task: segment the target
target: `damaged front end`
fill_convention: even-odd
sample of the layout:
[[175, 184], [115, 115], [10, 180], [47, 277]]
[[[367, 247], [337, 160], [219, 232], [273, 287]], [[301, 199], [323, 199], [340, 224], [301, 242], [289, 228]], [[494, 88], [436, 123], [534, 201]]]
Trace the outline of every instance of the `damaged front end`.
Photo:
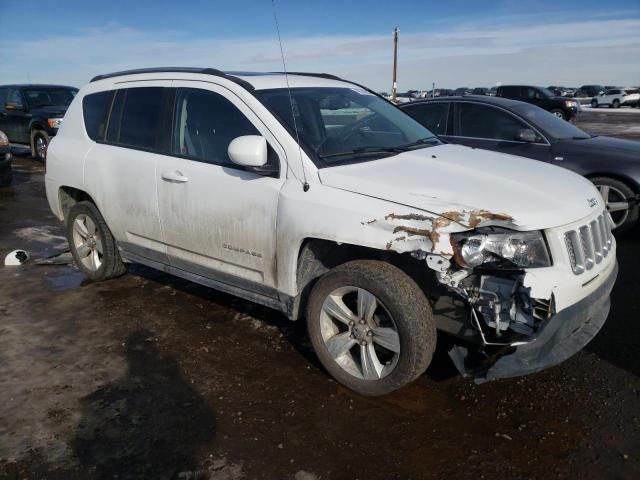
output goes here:
[[468, 323], [477, 338], [476, 344], [479, 348], [469, 349], [457, 344], [449, 353], [461, 375], [473, 378], [476, 383], [529, 374], [557, 364], [567, 359], [585, 346], [601, 328], [608, 314], [610, 292], [616, 277], [617, 267], [611, 269], [605, 282], [588, 297], [567, 309], [556, 312], [553, 288], [536, 289], [538, 294], [542, 291], [548, 292], [547, 296], [534, 297], [527, 281], [528, 269], [551, 267], [551, 257], [541, 232], [516, 232], [501, 228], [489, 227], [450, 236], [454, 251], [453, 259], [448, 262], [438, 262], [434, 256], [426, 256], [427, 264], [437, 272], [438, 280], [463, 301], [468, 312]]
[[[609, 297], [617, 272], [617, 264], [613, 261], [601, 274], [604, 280], [592, 293], [573, 305], [567, 305], [565, 296], [558, 299], [554, 296], [562, 275], [563, 266], [553, 265], [547, 237], [541, 230], [522, 231], [510, 215], [483, 210], [451, 210], [435, 216], [418, 213], [391, 213], [380, 219], [363, 222], [363, 226], [385, 230], [391, 238], [386, 245], [387, 250], [410, 254], [415, 258], [425, 262], [435, 273], [439, 285], [445, 289], [434, 305], [438, 328], [459, 338], [468, 348], [458, 344], [451, 349], [450, 355], [461, 374], [474, 379], [477, 383], [532, 373], [562, 362], [584, 347], [597, 333], [606, 319], [609, 308]], [[537, 275], [539, 271], [547, 272], [546, 276]]]

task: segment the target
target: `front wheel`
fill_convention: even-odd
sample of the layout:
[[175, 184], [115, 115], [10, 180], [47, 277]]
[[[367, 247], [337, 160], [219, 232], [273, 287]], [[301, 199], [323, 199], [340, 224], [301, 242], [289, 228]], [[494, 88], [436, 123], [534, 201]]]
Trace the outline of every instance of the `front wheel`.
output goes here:
[[620, 106], [620, 101], [617, 99], [615, 99], [612, 104], [612, 107], [615, 108], [619, 108]]
[[44, 162], [46, 156], [46, 152], [49, 142], [49, 138], [48, 134], [44, 131], [40, 130], [34, 130], [31, 134], [31, 147], [32, 157]]
[[566, 120], [566, 116], [562, 109], [552, 109], [551, 112], [555, 116], [564, 120]]
[[92, 281], [100, 281], [120, 276], [126, 272], [126, 267], [122, 261], [115, 241], [105, 221], [97, 208], [92, 202], [82, 201], [75, 204], [69, 211], [67, 222], [67, 236], [74, 261], [80, 270]]
[[307, 326], [312, 345], [322, 364], [334, 378], [347, 387], [363, 395], [372, 396], [384, 395], [398, 389], [414, 380], [425, 371], [431, 361], [436, 346], [436, 328], [429, 302], [422, 291], [411, 278], [398, 268], [386, 262], [369, 260], [360, 260], [346, 263], [331, 270], [318, 281], [311, 292], [307, 312]]
[[606, 207], [610, 214], [614, 223], [614, 230], [616, 234], [630, 230], [638, 221], [640, 206], [633, 202], [636, 196], [633, 190], [624, 183], [618, 180], [606, 177], [599, 177], [591, 179], [600, 192]]

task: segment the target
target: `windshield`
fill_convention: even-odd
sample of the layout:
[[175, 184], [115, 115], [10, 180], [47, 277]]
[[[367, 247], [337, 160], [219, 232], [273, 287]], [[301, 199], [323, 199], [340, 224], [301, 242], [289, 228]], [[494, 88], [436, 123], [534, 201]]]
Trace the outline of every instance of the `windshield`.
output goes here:
[[25, 97], [28, 105], [31, 108], [50, 106], [63, 106], [67, 108], [75, 96], [78, 90], [70, 88], [28, 88], [23, 91]]
[[513, 110], [545, 133], [550, 137], [556, 140], [577, 139], [587, 139], [592, 137], [569, 122], [558, 117], [534, 105], [524, 103], [511, 107]]
[[[259, 93], [267, 107], [293, 132], [297, 126], [300, 141], [326, 165], [332, 165], [354, 161], [361, 161], [393, 155], [412, 149], [421, 148], [441, 143], [436, 136], [409, 116], [388, 102], [362, 88], [355, 86], [351, 88], [291, 88], [291, 105], [288, 89], [263, 90]], [[293, 119], [292, 110], [295, 117], [295, 127]]]

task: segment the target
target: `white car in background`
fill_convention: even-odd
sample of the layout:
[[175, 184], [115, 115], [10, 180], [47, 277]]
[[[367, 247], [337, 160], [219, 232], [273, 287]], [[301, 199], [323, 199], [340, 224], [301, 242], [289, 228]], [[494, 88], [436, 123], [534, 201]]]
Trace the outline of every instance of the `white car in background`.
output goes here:
[[[325, 74], [227, 73], [212, 69], [174, 68], [131, 71], [98, 76], [75, 97], [47, 153], [46, 192], [52, 211], [65, 225], [75, 263], [92, 281], [104, 280], [125, 274], [127, 262], [140, 263], [273, 308], [293, 320], [305, 317], [311, 342], [322, 364], [339, 382], [364, 395], [383, 395], [420, 377], [430, 363], [441, 330], [460, 339], [451, 355], [460, 371], [481, 381], [527, 374], [560, 363], [585, 346], [602, 326], [609, 312], [610, 293], [617, 274], [616, 245], [603, 199], [590, 181], [568, 170], [532, 160], [443, 142], [402, 110], [360, 85]], [[473, 365], [479, 351], [484, 362]]]
[[618, 108], [621, 106], [638, 106], [640, 99], [640, 90], [636, 89], [625, 89], [616, 88], [612, 89], [608, 89], [602, 92], [593, 98], [590, 105], [594, 108], [601, 106], [607, 106], [611, 108]]

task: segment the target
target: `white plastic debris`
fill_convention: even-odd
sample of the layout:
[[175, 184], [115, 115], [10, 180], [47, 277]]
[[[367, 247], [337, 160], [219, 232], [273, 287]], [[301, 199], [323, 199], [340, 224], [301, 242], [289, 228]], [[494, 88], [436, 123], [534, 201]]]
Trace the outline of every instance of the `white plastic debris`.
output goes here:
[[30, 257], [26, 251], [22, 250], [14, 250], [8, 254], [5, 258], [4, 263], [5, 266], [18, 266], [23, 264], [28, 261]]

